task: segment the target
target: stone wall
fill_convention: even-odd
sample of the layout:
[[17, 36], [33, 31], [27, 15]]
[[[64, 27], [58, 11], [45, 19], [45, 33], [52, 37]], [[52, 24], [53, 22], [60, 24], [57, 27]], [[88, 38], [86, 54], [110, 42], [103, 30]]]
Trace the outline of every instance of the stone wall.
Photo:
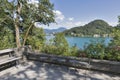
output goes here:
[[90, 59], [86, 58], [82, 58], [70, 57], [66, 57], [53, 55], [43, 54], [29, 53], [28, 54], [27, 58], [30, 60], [32, 60], [44, 62], [55, 64], [69, 66], [69, 67], [82, 68], [86, 69], [95, 70], [114, 73], [120, 74], [120, 62], [113, 61], [103, 60]]

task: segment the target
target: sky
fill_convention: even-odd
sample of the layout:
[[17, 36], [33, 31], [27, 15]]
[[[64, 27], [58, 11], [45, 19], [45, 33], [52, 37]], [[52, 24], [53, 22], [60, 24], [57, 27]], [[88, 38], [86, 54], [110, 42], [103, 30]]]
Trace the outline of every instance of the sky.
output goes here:
[[[79, 26], [82, 26], [92, 21], [97, 19], [101, 19], [105, 21], [110, 25], [113, 26], [117, 25], [118, 21], [118, 18], [117, 18], [120, 14], [120, 0], [50, 0], [50, 2], [54, 4], [55, 22], [56, 20], [57, 24], [55, 23], [50, 24], [49, 26], [43, 25], [39, 25], [39, 27], [47, 28], [51, 29], [55, 29], [60, 27], [64, 27], [68, 29]], [[32, 3], [38, 0], [28, 0]]]
[[45, 25], [41, 26], [45, 28], [53, 29], [61, 27], [64, 27], [68, 29], [73, 27], [82, 26], [92, 21], [97, 19], [101, 19], [107, 22], [108, 22], [108, 24], [113, 26], [117, 25], [118, 21], [118, 18], [117, 18], [120, 14], [120, 0], [50, 0], [54, 5], [54, 12], [56, 16], [55, 21], [56, 19], [57, 24], [52, 24], [49, 26], [43, 26]]

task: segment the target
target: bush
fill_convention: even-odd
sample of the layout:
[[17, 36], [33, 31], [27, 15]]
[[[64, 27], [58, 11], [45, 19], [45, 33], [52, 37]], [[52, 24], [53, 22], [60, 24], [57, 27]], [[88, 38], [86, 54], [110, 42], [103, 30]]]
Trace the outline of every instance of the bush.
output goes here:
[[57, 33], [59, 34], [56, 34], [54, 38], [52, 39], [54, 40], [50, 40], [50, 43], [48, 45], [46, 44], [43, 49], [42, 52], [44, 52], [50, 54], [60, 55], [65, 56], [77, 56], [78, 52], [78, 50], [75, 46], [70, 48], [64, 36], [65, 35], [61, 33]]
[[[116, 60], [120, 61], [120, 27], [118, 27], [120, 26], [116, 27], [113, 29], [113, 33], [112, 36], [113, 34], [113, 39], [112, 39], [110, 44], [109, 45], [106, 49], [106, 58], [110, 60]], [[119, 19], [120, 19], [120, 18], [119, 17]]]
[[105, 58], [109, 60], [113, 60], [120, 61], [120, 47], [118, 46], [114, 46], [110, 47], [107, 47], [106, 50], [106, 57]]
[[97, 42], [93, 42], [86, 47], [85, 50], [86, 53], [88, 57], [93, 58], [99, 59], [103, 59], [105, 56], [105, 43], [104, 45], [103, 41], [99, 41]]
[[28, 37], [27, 38], [25, 46], [26, 45], [31, 45], [33, 49], [33, 50], [37, 50], [42, 51], [42, 47], [44, 46], [45, 40], [45, 34], [43, 29], [41, 28], [35, 28], [37, 27], [33, 28]]

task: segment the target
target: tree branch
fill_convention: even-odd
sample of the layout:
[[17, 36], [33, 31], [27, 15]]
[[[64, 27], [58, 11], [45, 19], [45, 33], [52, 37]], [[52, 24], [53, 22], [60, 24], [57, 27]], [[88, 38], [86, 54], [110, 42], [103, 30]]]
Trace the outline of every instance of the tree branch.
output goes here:
[[25, 35], [23, 43], [23, 47], [25, 45], [28, 35], [30, 30], [34, 24], [33, 22], [28, 29]]

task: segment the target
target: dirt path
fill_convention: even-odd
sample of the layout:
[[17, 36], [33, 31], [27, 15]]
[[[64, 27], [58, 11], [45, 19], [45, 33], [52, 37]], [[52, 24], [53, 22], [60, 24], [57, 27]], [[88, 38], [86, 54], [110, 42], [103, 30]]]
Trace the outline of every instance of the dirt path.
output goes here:
[[91, 71], [79, 69], [76, 70], [73, 68], [62, 66], [50, 64], [37, 62], [28, 62], [27, 64], [23, 66], [24, 65], [19, 65], [16, 67], [12, 67], [3, 71], [0, 72], [0, 80], [120, 80], [120, 76], [119, 75], [115, 75], [106, 73], [106, 74], [101, 72], [93, 71]]

